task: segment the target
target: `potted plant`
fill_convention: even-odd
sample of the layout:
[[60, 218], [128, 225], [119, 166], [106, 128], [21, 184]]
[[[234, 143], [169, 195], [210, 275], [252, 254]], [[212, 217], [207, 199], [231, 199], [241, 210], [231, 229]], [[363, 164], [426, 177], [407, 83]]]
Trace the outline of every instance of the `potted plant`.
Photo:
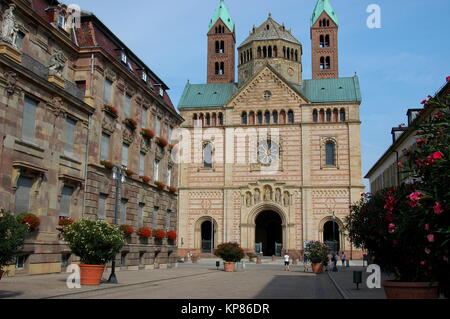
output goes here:
[[162, 239], [166, 238], [167, 235], [165, 231], [160, 229], [154, 231], [154, 238], [158, 240], [162, 240]]
[[128, 126], [132, 129], [135, 130], [137, 128], [138, 124], [136, 120], [132, 118], [127, 118], [124, 120], [124, 124]]
[[74, 222], [74, 220], [70, 218], [66, 217], [63, 217], [59, 218], [57, 230], [61, 231], [66, 227], [72, 225]]
[[161, 137], [157, 137], [156, 140], [157, 143], [163, 147], [163, 148], [168, 146], [169, 144], [169, 143], [165, 138]]
[[155, 136], [155, 132], [153, 130], [144, 128], [142, 130], [142, 134], [145, 138], [149, 139], [153, 139]]
[[166, 184], [162, 183], [164, 182], [156, 181], [155, 184], [160, 190], [165, 190], [166, 188]]
[[82, 285], [99, 285], [106, 265], [109, 261], [113, 260], [120, 251], [124, 244], [124, 235], [121, 229], [102, 221], [82, 220], [64, 228], [63, 233], [64, 238], [72, 252], [80, 258], [81, 282]]
[[114, 164], [112, 162], [104, 160], [103, 160], [99, 163], [107, 169], [110, 170], [114, 167]]
[[228, 242], [230, 243], [224, 243], [218, 246], [218, 247], [215, 251], [215, 255], [223, 259], [224, 261], [224, 266], [225, 272], [234, 272], [236, 262], [240, 262], [245, 256], [244, 250], [240, 247], [241, 246], [237, 243]]
[[316, 274], [321, 274], [323, 271], [323, 266], [325, 261], [326, 261], [329, 251], [327, 246], [323, 243], [316, 241], [312, 241], [310, 242], [309, 242], [305, 249], [305, 254], [307, 254], [309, 260], [311, 261], [312, 265], [313, 272]]
[[40, 218], [33, 214], [29, 213], [23, 213], [17, 216], [17, 218], [18, 222], [27, 226], [29, 232], [33, 232], [37, 230], [39, 227], [41, 222]]
[[168, 188], [168, 191], [172, 194], [176, 194], [178, 190], [177, 189], [177, 188], [172, 186]]
[[177, 238], [177, 234], [174, 230], [170, 230], [167, 232], [167, 236], [168, 240], [173, 241]]
[[148, 239], [152, 236], [152, 230], [150, 228], [146, 227], [142, 227], [136, 232], [140, 239], [144, 241], [146, 243], [148, 243]]
[[149, 184], [151, 181], [151, 177], [147, 176], [140, 176], [140, 177], [144, 183]]
[[124, 224], [119, 227], [120, 229], [123, 233], [125, 237], [125, 238], [129, 239], [135, 231], [133, 227], [130, 225], [126, 225]]
[[116, 107], [106, 104], [105, 106], [104, 104], [104, 110], [110, 114], [114, 117], [118, 117], [118, 111]]
[[363, 194], [362, 199], [352, 207], [352, 214], [348, 217], [346, 222], [350, 237], [357, 247], [367, 249], [381, 269], [394, 275], [394, 280], [383, 282], [387, 297], [392, 299], [429, 298], [439, 298], [438, 285], [447, 298], [450, 279], [450, 268], [448, 258], [448, 253], [450, 246], [450, 192], [450, 180], [446, 172], [450, 172], [450, 111], [448, 101], [444, 104], [433, 99], [428, 99], [423, 102], [430, 113], [429, 120], [416, 124], [418, 133], [415, 150], [404, 150], [405, 160], [397, 164], [402, 172], [412, 177], [407, 183], [396, 188], [386, 189], [374, 194]]
[[132, 171], [134, 170], [129, 169], [125, 169], [125, 171], [124, 171], [126, 175], [130, 178], [135, 175], [136, 175], [136, 172]]
[[7, 266], [14, 261], [18, 254], [19, 249], [22, 247], [27, 233], [27, 226], [18, 222], [18, 221], [11, 213], [0, 210], [0, 276], [0, 280], [4, 273], [3, 267]]

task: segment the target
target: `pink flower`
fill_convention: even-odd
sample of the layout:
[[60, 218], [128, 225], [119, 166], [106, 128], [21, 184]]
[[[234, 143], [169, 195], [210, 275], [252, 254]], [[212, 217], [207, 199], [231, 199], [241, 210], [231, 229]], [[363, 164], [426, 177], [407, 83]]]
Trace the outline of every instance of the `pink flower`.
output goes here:
[[436, 152], [432, 154], [432, 157], [434, 160], [438, 160], [443, 159], [444, 156], [442, 152]]
[[437, 202], [435, 206], [433, 207], [435, 214], [440, 215], [444, 212], [443, 207], [442, 209], [442, 204]]
[[425, 230], [428, 231], [430, 230], [430, 225], [428, 224], [425, 225]]
[[395, 224], [391, 223], [390, 225], [389, 223], [389, 233], [392, 234], [395, 232]]
[[431, 234], [427, 236], [428, 241], [431, 243], [433, 243], [435, 240], [435, 236], [432, 234]]
[[417, 204], [423, 196], [423, 193], [419, 192], [415, 192], [408, 196], [408, 197], [410, 201], [410, 206], [413, 208], [417, 207]]
[[421, 261], [420, 263], [423, 267], [424, 265], [425, 267], [426, 263], [425, 261]]
[[432, 251], [428, 248], [425, 248], [425, 253], [429, 255], [431, 252]]
[[404, 167], [404, 164], [402, 162], [398, 162], [397, 165], [399, 167]]

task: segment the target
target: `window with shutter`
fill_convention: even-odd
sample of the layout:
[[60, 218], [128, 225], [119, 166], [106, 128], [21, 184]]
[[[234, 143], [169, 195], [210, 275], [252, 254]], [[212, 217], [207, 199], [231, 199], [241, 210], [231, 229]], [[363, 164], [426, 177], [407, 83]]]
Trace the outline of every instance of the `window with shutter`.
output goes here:
[[31, 178], [20, 176], [17, 182], [17, 188], [15, 194], [15, 209], [14, 211], [16, 216], [23, 213], [27, 213], [29, 212], [30, 200], [30, 193], [33, 185], [33, 181]]
[[108, 196], [109, 195], [104, 194], [100, 194], [99, 197], [98, 210], [97, 219], [100, 220], [105, 220], [106, 218], [106, 203]]
[[73, 154], [74, 142], [75, 127], [76, 123], [73, 119], [69, 118], [66, 118], [66, 122], [65, 141], [65, 152], [70, 153], [68, 154]]
[[109, 160], [109, 152], [110, 140], [110, 136], [107, 134], [103, 133], [102, 135], [101, 148], [101, 160]]
[[34, 100], [27, 97], [25, 97], [24, 109], [22, 127], [22, 138], [27, 141], [32, 142], [34, 142], [35, 138], [35, 134], [36, 124], [35, 122], [36, 118], [36, 110], [38, 103], [38, 102]]
[[70, 186], [64, 186], [62, 190], [61, 196], [60, 207], [60, 211], [59, 215], [60, 217], [69, 218], [71, 217], [71, 202], [74, 191], [74, 188]]

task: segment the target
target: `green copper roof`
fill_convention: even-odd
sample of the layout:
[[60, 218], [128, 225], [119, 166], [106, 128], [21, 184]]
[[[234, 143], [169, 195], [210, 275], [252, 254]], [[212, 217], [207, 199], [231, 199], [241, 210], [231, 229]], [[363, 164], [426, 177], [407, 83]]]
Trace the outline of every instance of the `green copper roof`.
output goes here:
[[[302, 85], [289, 83], [292, 87], [305, 97], [312, 103], [350, 102], [362, 102], [358, 76], [353, 77], [331, 79], [320, 79], [304, 80]], [[188, 83], [180, 100], [178, 109], [189, 108], [222, 107], [235, 95], [238, 90], [237, 85], [232, 83], [210, 84], [190, 84]]]
[[230, 13], [230, 12], [227, 6], [223, 0], [220, 0], [219, 6], [218, 7], [215, 12], [213, 17], [210, 22], [208, 30], [208, 32], [211, 31], [212, 27], [216, 24], [220, 18], [223, 22], [229, 29], [232, 33], [234, 31], [234, 27], [235, 25]]
[[336, 24], [337, 25], [339, 25], [339, 19], [330, 2], [330, 0], [318, 0], [312, 16], [311, 22], [311, 26], [312, 25], [317, 21], [321, 14], [325, 11], [329, 16]]
[[186, 86], [178, 106], [179, 109], [183, 108], [208, 107], [223, 107], [231, 98], [235, 94], [237, 90], [237, 85], [234, 83], [203, 84], [192, 84], [188, 83]]

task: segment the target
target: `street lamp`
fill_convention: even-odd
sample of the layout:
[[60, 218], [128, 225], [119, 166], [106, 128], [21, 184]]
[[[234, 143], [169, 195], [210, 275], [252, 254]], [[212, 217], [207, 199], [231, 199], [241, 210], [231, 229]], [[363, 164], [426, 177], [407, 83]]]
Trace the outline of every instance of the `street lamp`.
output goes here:
[[[114, 166], [113, 169], [112, 177], [116, 182], [116, 196], [115, 200], [114, 221], [114, 225], [118, 226], [118, 208], [120, 204], [120, 196], [121, 184], [126, 182], [125, 177], [122, 171], [125, 167], [121, 166]], [[111, 274], [108, 280], [108, 283], [114, 284], [118, 284], [117, 278], [115, 272], [116, 262], [115, 257], [112, 261], [111, 270]]]

